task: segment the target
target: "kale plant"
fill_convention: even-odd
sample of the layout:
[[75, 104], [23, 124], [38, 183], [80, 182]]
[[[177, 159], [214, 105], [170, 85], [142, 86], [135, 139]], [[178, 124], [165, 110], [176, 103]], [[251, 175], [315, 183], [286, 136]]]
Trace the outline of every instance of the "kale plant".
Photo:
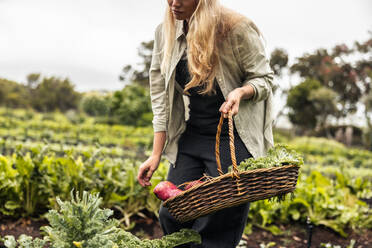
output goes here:
[[151, 248], [171, 248], [180, 245], [192, 242], [201, 244], [201, 237], [195, 230], [183, 229], [179, 232], [174, 233], [155, 240], [141, 240], [132, 234], [118, 227], [120, 222], [116, 219], [110, 218], [114, 212], [109, 209], [100, 209], [99, 206], [102, 200], [98, 194], [90, 194], [84, 191], [80, 200], [77, 192], [75, 198], [71, 191], [71, 201], [61, 201], [57, 196], [57, 202], [60, 208], [59, 211], [54, 210], [50, 210], [47, 216], [50, 226], [40, 228], [45, 230], [47, 234], [43, 240], [37, 238], [33, 240], [30, 236], [23, 235], [16, 241], [13, 236], [6, 236], [3, 240], [5, 247], [10, 248], [20, 247], [25, 248], [42, 248], [46, 246], [54, 248]]
[[17, 248], [15, 247], [24, 248], [43, 248], [48, 242], [48, 237], [44, 237], [44, 239], [42, 240], [38, 238], [32, 239], [32, 237], [23, 234], [21, 235], [20, 235], [17, 241], [15, 240], [14, 236], [9, 235], [5, 236], [2, 240], [0, 236], [0, 241], [4, 243], [5, 247], [10, 248]]
[[83, 247], [114, 247], [114, 245], [118, 240], [118, 221], [115, 219], [108, 219], [113, 213], [113, 211], [109, 209], [100, 209], [99, 206], [102, 200], [97, 194], [88, 194], [87, 192], [83, 192], [82, 199], [79, 199], [77, 192], [74, 198], [72, 191], [71, 196], [72, 200], [64, 202], [57, 197], [57, 202], [60, 208], [59, 212], [55, 210], [50, 210], [46, 216], [51, 226], [41, 228], [46, 231], [52, 242], [52, 247], [58, 248]]

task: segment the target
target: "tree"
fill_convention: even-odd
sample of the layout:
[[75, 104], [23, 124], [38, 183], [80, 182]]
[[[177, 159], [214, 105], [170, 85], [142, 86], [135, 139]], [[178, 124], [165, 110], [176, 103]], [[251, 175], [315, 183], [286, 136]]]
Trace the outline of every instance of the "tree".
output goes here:
[[27, 90], [25, 86], [14, 81], [9, 80], [0, 78], [0, 105], [12, 108], [25, 108], [30, 107], [30, 98]]
[[[288, 53], [283, 49], [277, 48], [271, 53], [270, 60], [270, 66], [274, 73], [277, 77], [282, 78], [285, 71], [287, 74], [287, 70], [288, 64]], [[282, 98], [286, 98], [289, 90], [284, 87], [279, 87], [278, 85], [274, 85], [273, 89], [272, 90], [274, 94], [280, 94]], [[278, 121], [281, 116], [285, 115], [286, 106], [284, 106], [278, 113], [276, 117], [275, 116], [274, 127], [277, 123], [277, 119]]]
[[[356, 69], [359, 79], [362, 83], [364, 90], [363, 98], [365, 121], [366, 119], [367, 129], [366, 136], [369, 136], [369, 141], [366, 142], [372, 151], [372, 117], [371, 119], [372, 111], [372, 92], [371, 88], [372, 80], [372, 38], [362, 43], [356, 42], [355, 41], [354, 45], [357, 51], [363, 54], [369, 54], [369, 58], [363, 58], [357, 61], [356, 65]], [[372, 35], [372, 31], [370, 34]]]
[[117, 119], [121, 124], [128, 125], [143, 126], [151, 124], [152, 118], [151, 103], [149, 93], [147, 89], [139, 85], [133, 84], [125, 86], [123, 90], [114, 92], [114, 93], [111, 99], [110, 110], [109, 109], [110, 115], [114, 120]]
[[282, 70], [287, 67], [288, 63], [288, 53], [283, 49], [276, 48], [271, 54], [270, 61], [270, 65], [275, 74], [276, 75], [280, 77], [282, 76]]
[[372, 91], [370, 90], [368, 95], [365, 96], [363, 100], [363, 102], [365, 106], [365, 110], [364, 112], [367, 124], [367, 127], [364, 135], [365, 137], [365, 143], [366, 147], [372, 150], [372, 108]]
[[357, 108], [357, 104], [362, 94], [361, 90], [357, 82], [356, 72], [350, 63], [343, 61], [341, 55], [346, 54], [350, 54], [351, 50], [346, 47], [346, 45], [340, 45], [335, 47], [333, 53], [329, 53], [326, 49], [319, 49], [313, 54], [307, 54], [302, 57], [298, 58], [298, 62], [292, 65], [290, 69], [292, 73], [298, 72], [302, 78], [312, 78], [318, 80], [322, 85], [331, 89], [337, 93], [339, 97], [338, 100], [342, 107], [338, 113], [341, 115], [337, 117], [345, 117], [351, 113], [355, 113]]
[[40, 77], [41, 79], [41, 74], [39, 73], [30, 73], [32, 74], [28, 74], [26, 78], [27, 80], [27, 87], [30, 89], [34, 89], [39, 83]]
[[320, 128], [324, 129], [326, 126], [327, 120], [329, 116], [333, 116], [337, 115], [338, 110], [337, 107], [337, 93], [330, 89], [323, 86], [310, 92], [308, 99], [312, 104], [316, 110], [317, 126], [318, 130]]
[[34, 90], [32, 105], [34, 109], [45, 112], [54, 111], [58, 109], [63, 112], [64, 112], [70, 109], [77, 109], [80, 98], [80, 94], [74, 90], [74, 85], [67, 79], [62, 79], [55, 77], [46, 77], [38, 84]]
[[128, 65], [124, 66], [120, 75], [119, 78], [122, 81], [127, 81], [131, 82], [136, 83], [144, 87], [149, 87], [149, 71], [151, 63], [153, 46], [154, 45], [154, 41], [153, 40], [146, 42], [142, 42], [139, 48], [138, 49], [138, 54], [142, 60], [140, 64], [140, 68], [138, 70], [133, 68], [131, 65]]
[[84, 112], [91, 116], [106, 116], [109, 112], [109, 97], [100, 96], [96, 95], [87, 95], [86, 97], [85, 95], [81, 101], [81, 105]]
[[[360, 102], [362, 96], [367, 95], [370, 90], [370, 78], [367, 72], [372, 70], [372, 57], [366, 59], [362, 58], [367, 54], [371, 54], [372, 43], [372, 39], [370, 39], [362, 43], [356, 42], [354, 43], [354, 47], [350, 48], [343, 44], [337, 45], [329, 51], [325, 49], [317, 49], [314, 53], [305, 55], [297, 59], [297, 62], [290, 67], [291, 73], [299, 73], [302, 78], [312, 78], [317, 80], [324, 86], [331, 89], [338, 94], [338, 101], [341, 105], [341, 107], [337, 113], [338, 114], [337, 118], [345, 117], [356, 112], [357, 106]], [[355, 57], [357, 56], [362, 59], [352, 61], [349, 57]]]
[[372, 91], [371, 91], [364, 97], [363, 102], [365, 106], [365, 111], [364, 111], [367, 122], [367, 126], [372, 130], [372, 116], [371, 118], [372, 112]]
[[289, 109], [288, 117], [292, 123], [304, 128], [305, 129], [312, 129], [316, 127], [317, 123], [317, 119], [318, 111], [314, 104], [310, 99], [311, 92], [319, 89], [322, 87], [321, 83], [317, 80], [312, 79], [308, 79], [303, 82], [289, 90], [287, 101], [287, 105]]

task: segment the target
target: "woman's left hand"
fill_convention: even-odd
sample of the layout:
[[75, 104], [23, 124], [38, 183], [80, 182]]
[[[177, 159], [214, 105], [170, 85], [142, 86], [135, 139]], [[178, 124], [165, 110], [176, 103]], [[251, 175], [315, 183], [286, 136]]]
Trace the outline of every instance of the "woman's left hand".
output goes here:
[[243, 93], [242, 88], [236, 88], [228, 94], [228, 95], [225, 102], [222, 104], [219, 110], [224, 115], [224, 119], [228, 117], [228, 113], [230, 110], [233, 116], [237, 114], [238, 113], [240, 101], [243, 95]]
[[235, 89], [229, 93], [226, 99], [226, 100], [221, 106], [219, 110], [224, 115], [224, 119], [228, 117], [228, 113], [230, 110], [233, 116], [237, 114], [238, 113], [240, 101], [243, 99], [250, 99], [254, 94], [254, 90], [252, 86], [250, 85], [245, 85], [247, 86], [240, 87]]

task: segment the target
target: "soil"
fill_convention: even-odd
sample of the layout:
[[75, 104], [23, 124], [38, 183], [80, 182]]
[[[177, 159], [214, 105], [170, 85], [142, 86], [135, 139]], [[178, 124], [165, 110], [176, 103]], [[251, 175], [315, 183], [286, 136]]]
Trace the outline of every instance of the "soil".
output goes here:
[[[271, 242], [275, 242], [274, 248], [303, 248], [308, 247], [307, 243], [309, 238], [307, 226], [295, 223], [288, 225], [281, 225], [280, 228], [284, 234], [276, 236], [267, 231], [254, 227], [251, 235], [242, 237], [247, 241], [247, 247], [251, 248], [258, 247], [261, 243], [266, 244]], [[358, 233], [348, 229], [348, 237], [344, 238], [330, 229], [317, 226], [312, 228], [311, 247], [316, 248], [321, 247], [322, 242], [323, 244], [329, 243], [333, 245], [338, 245], [344, 248], [349, 245], [353, 238], [356, 242], [353, 248], [370, 248], [372, 243], [372, 230], [364, 230]]]
[[[253, 226], [253, 232], [249, 236], [244, 235], [243, 238], [247, 243], [247, 248], [259, 248], [261, 244], [267, 244], [271, 242], [275, 242], [275, 245], [270, 247], [281, 248], [306, 248], [308, 236], [306, 225], [302, 225], [296, 223], [279, 226], [283, 233], [284, 234], [276, 236], [267, 231]], [[329, 229], [324, 227], [314, 227], [312, 231], [312, 237], [311, 248], [319, 248], [321, 243], [330, 243], [333, 245], [339, 245], [343, 248], [347, 247], [353, 238], [356, 242], [353, 248], [370, 248], [372, 243], [372, 230], [363, 230], [359, 232], [348, 230], [349, 237], [345, 238], [341, 237], [341, 236]], [[35, 237], [40, 237], [40, 227], [48, 224], [45, 219], [34, 219], [26, 218], [14, 219], [0, 215], [0, 236], [11, 235], [17, 237], [21, 234], [26, 234]], [[152, 239], [159, 238], [164, 235], [156, 218], [140, 218], [138, 217], [133, 220], [137, 223], [134, 228], [130, 232], [141, 238], [147, 238]], [[4, 247], [0, 242], [0, 248]]]
[[23, 218], [15, 219], [11, 217], [0, 215], [0, 236], [3, 237], [6, 235], [12, 235], [16, 237], [17, 237], [22, 234], [26, 234], [31, 236], [34, 237], [41, 237], [40, 228], [41, 227], [47, 225], [48, 225], [48, 223], [46, 219], [41, 219]]

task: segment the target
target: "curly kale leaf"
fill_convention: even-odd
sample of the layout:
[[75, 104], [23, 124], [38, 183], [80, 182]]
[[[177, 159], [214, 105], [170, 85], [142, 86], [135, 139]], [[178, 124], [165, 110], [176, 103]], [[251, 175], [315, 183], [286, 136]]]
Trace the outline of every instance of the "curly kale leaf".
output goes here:
[[257, 169], [264, 168], [278, 167], [286, 165], [295, 165], [299, 166], [303, 165], [303, 158], [297, 153], [293, 150], [289, 150], [285, 145], [279, 144], [273, 148], [268, 151], [267, 156], [254, 159], [255, 158], [250, 158], [243, 161], [239, 164], [239, 169], [242, 171]]
[[0, 241], [4, 242], [5, 247], [10, 248], [17, 248], [15, 247], [22, 248], [41, 248], [45, 247], [48, 243], [48, 237], [44, 237], [44, 239], [43, 240], [38, 238], [33, 239], [32, 237], [24, 234], [23, 234], [19, 236], [18, 240], [15, 240], [14, 236], [8, 235], [3, 238], [5, 239], [0, 239]]
[[159, 240], [143, 241], [144, 245], [147, 243], [152, 245], [147, 247], [151, 248], [149, 247], [158, 248], [171, 248], [179, 245], [186, 244], [192, 242], [199, 244], [201, 244], [201, 238], [199, 234], [196, 231], [188, 229], [183, 229], [178, 232], [165, 236]]
[[82, 199], [79, 199], [78, 194], [74, 197], [71, 192], [72, 202], [64, 202], [59, 199], [57, 201], [60, 207], [60, 211], [51, 210], [47, 216], [50, 223], [50, 227], [44, 227], [49, 236], [52, 241], [52, 247], [55, 248], [135, 248], [169, 248], [192, 242], [200, 243], [201, 238], [199, 234], [192, 230], [182, 230], [157, 240], [141, 240], [132, 234], [123, 230], [118, 227], [118, 221], [110, 218], [114, 211], [107, 209], [100, 209], [101, 198], [97, 194], [93, 195], [84, 191]]

